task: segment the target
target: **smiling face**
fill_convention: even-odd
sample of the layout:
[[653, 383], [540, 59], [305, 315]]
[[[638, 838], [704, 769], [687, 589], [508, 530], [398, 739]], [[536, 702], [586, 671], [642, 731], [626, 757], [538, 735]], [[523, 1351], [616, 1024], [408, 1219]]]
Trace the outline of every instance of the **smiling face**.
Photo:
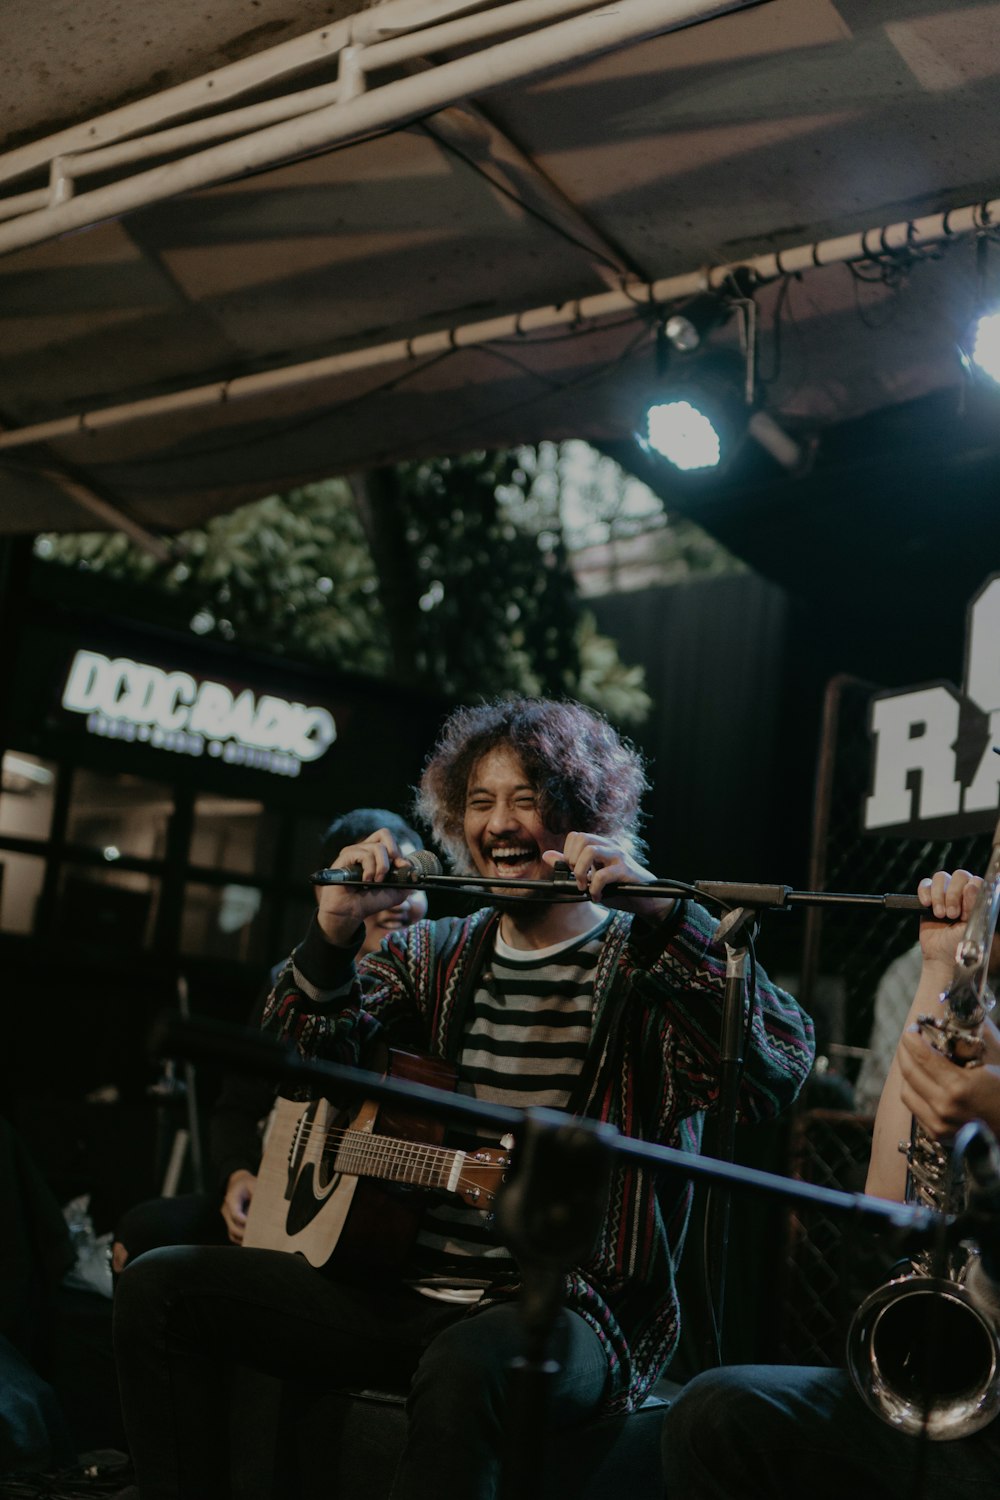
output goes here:
[[551, 879], [554, 871], [540, 859], [543, 850], [562, 849], [565, 835], [546, 827], [538, 807], [538, 796], [515, 752], [504, 746], [487, 753], [473, 768], [468, 781], [464, 819], [465, 840], [477, 872], [485, 877]]

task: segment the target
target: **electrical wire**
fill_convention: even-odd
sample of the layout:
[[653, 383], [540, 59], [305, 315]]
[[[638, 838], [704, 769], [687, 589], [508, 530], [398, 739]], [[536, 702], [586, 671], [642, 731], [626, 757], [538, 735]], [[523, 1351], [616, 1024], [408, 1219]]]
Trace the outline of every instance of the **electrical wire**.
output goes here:
[[[457, 145], [434, 132], [426, 123], [429, 116], [419, 122], [426, 132], [442, 149], [451, 153], [484, 179], [496, 191], [513, 203], [525, 213], [578, 249], [582, 250], [591, 258], [596, 258], [611, 270], [624, 283], [627, 273], [626, 269], [598, 246], [581, 239], [529, 202], [513, 189], [489, 174], [485, 168]], [[637, 270], [635, 274], [642, 276]]]

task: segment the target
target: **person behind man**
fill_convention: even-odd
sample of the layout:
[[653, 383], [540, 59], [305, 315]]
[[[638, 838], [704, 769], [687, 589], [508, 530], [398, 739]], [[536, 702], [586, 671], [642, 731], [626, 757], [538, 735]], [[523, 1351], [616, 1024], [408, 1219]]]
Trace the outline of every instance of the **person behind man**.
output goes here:
[[919, 942], [915, 942], [888, 965], [877, 985], [873, 1006], [873, 1015], [867, 1050], [859, 1071], [854, 1090], [854, 1104], [857, 1113], [874, 1116], [895, 1054], [898, 1041], [922, 972], [923, 956]]
[[[516, 1106], [547, 1106], [611, 1123], [629, 1135], [697, 1150], [704, 1112], [719, 1098], [719, 1036], [726, 967], [724, 950], [713, 945], [714, 921], [697, 903], [617, 891], [619, 883], [649, 884], [654, 878], [637, 858], [637, 827], [645, 778], [640, 757], [601, 717], [575, 703], [522, 698], [459, 709], [447, 720], [419, 784], [418, 810], [458, 870], [478, 876], [495, 898], [471, 916], [418, 923], [357, 964], [364, 922], [397, 899], [386, 878], [404, 861], [397, 841], [387, 829], [341, 850], [333, 865], [363, 871], [363, 886], [324, 885], [311, 927], [281, 976], [266, 1012], [265, 1028], [317, 1057], [356, 1063], [379, 1040], [420, 1035], [429, 1051], [457, 1064], [460, 1088], [482, 1100]], [[506, 1369], [521, 1349], [517, 1267], [482, 1212], [438, 1202], [428, 1211], [414, 1255], [398, 1277], [317, 1275], [299, 1256], [244, 1247], [234, 1266], [211, 1250], [167, 1250], [146, 1257], [122, 1276], [115, 1314], [127, 1431], [143, 1500], [226, 1494], [225, 1424], [212, 1401], [225, 1358], [310, 1380], [408, 1384], [408, 1437], [393, 1488], [394, 1500], [458, 1500], [494, 1496], [502, 1458]], [[672, 1355], [679, 1333], [674, 1274], [688, 1216], [691, 1189], [675, 1176], [618, 1164], [594, 1255], [567, 1275], [549, 1416], [560, 1425], [637, 1407]], [[744, 1120], [768, 1118], [794, 1099], [812, 1063], [811, 1024], [794, 1000], [758, 972], [738, 1107]], [[562, 861], [579, 897], [566, 903], [516, 891], [516, 882], [551, 879]]]
[[[184, 1194], [145, 1201], [127, 1210], [115, 1228], [111, 1265], [118, 1274], [129, 1260], [156, 1246], [182, 1244], [241, 1244], [256, 1183], [261, 1153], [262, 1125], [273, 1104], [274, 1088], [267, 1080], [244, 1074], [227, 1074], [208, 1122], [210, 1168], [217, 1186], [216, 1192]], [[420, 834], [399, 815], [384, 808], [361, 807], [339, 815], [322, 836], [322, 857], [330, 859], [345, 845], [365, 838], [380, 828], [389, 829], [404, 855], [424, 847]], [[427, 900], [424, 891], [399, 888], [394, 905], [368, 916], [358, 956], [373, 952], [387, 936], [426, 916]], [[265, 1002], [282, 965], [277, 965], [251, 1011], [249, 1025], [259, 1027]]]
[[[924, 1444], [890, 1426], [866, 1407], [844, 1370], [786, 1366], [739, 1366], [698, 1375], [681, 1393], [666, 1415], [662, 1439], [666, 1500], [800, 1500], [842, 1500], [846, 1496], [892, 1500], [913, 1500], [919, 1453], [922, 1475], [919, 1493], [928, 1500], [952, 1494], [958, 1500], [996, 1497], [1000, 1483], [1000, 1419], [968, 1437]], [[919, 1015], [936, 1012], [938, 997], [949, 988], [962, 928], [947, 924], [968, 919], [982, 882], [965, 871], [940, 872], [922, 881], [917, 894], [929, 911], [919, 930], [923, 963], [918, 983], [877, 1110], [866, 1192], [902, 1202], [905, 1192], [906, 1161], [898, 1142], [908, 1140], [913, 1116], [935, 1137], [947, 1140], [967, 1121], [982, 1120], [1000, 1136], [1000, 1033], [988, 1020], [984, 1029], [983, 1067], [961, 1068], [935, 1050], [914, 1024]]]

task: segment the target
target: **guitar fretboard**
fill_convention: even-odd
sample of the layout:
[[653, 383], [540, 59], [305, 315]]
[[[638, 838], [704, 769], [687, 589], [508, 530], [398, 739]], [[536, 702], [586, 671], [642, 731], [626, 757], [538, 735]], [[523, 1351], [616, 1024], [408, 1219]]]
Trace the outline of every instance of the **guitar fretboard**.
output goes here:
[[351, 1175], [372, 1177], [453, 1191], [465, 1156], [464, 1152], [349, 1129], [344, 1131], [335, 1152], [334, 1170]]

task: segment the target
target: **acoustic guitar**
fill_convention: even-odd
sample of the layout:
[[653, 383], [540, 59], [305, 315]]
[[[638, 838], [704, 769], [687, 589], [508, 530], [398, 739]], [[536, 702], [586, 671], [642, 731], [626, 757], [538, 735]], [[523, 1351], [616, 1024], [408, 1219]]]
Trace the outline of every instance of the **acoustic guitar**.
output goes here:
[[[262, 1159], [244, 1233], [243, 1246], [284, 1250], [300, 1254], [315, 1268], [396, 1270], [406, 1259], [415, 1241], [428, 1190], [454, 1194], [472, 1206], [490, 1212], [511, 1164], [511, 1137], [505, 1137], [499, 1146], [462, 1151], [443, 1147], [444, 1126], [400, 1105], [366, 1101], [352, 1111], [340, 1109], [326, 1099], [303, 1102], [277, 1098], [268, 1126]], [[454, 1088], [455, 1070], [443, 1060], [392, 1050], [385, 1070], [396, 1078], [443, 1088]]]

